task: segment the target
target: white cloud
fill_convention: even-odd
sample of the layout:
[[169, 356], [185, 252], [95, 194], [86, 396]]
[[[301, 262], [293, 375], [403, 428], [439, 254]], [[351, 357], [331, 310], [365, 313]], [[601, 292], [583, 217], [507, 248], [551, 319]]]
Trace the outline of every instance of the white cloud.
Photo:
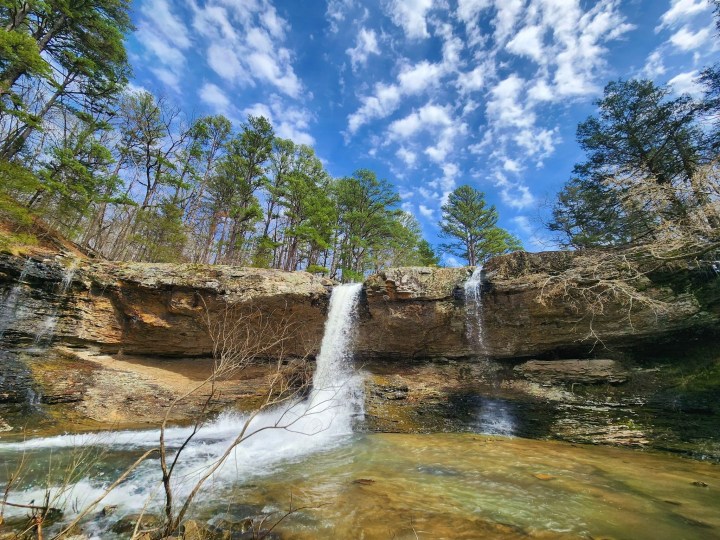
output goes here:
[[396, 156], [404, 162], [406, 166], [413, 167], [417, 160], [417, 155], [413, 152], [404, 147], [400, 147], [396, 152]]
[[260, 19], [263, 25], [275, 39], [280, 39], [284, 38], [286, 29], [289, 26], [285, 20], [278, 16], [275, 8], [270, 4], [268, 4], [265, 10], [260, 14]]
[[403, 93], [412, 95], [420, 93], [431, 86], [437, 85], [445, 70], [443, 65], [423, 60], [416, 65], [403, 64], [397, 79], [399, 84], [399, 88]]
[[484, 9], [489, 8], [492, 4], [492, 0], [459, 0], [458, 2], [457, 17], [462, 21], [466, 23], [472, 23]]
[[522, 130], [516, 133], [513, 138], [517, 145], [525, 150], [527, 156], [534, 157], [545, 158], [553, 153], [557, 139], [557, 128], [552, 129], [540, 128], [535, 127]]
[[468, 94], [475, 91], [478, 91], [484, 88], [488, 77], [492, 73], [491, 65], [486, 62], [477, 66], [468, 72], [459, 73], [456, 84], [462, 94]]
[[540, 26], [532, 25], [521, 29], [506, 46], [507, 50], [521, 56], [526, 56], [534, 60], [539, 63], [544, 60], [543, 43], [542, 38], [543, 30]]
[[668, 81], [668, 85], [672, 87], [675, 92], [679, 94], [683, 94], [687, 93], [696, 98], [702, 96], [704, 89], [698, 80], [699, 74], [697, 70], [688, 72], [680, 73]]
[[469, 126], [465, 123], [459, 123], [456, 121], [442, 130], [435, 145], [428, 146], [425, 150], [425, 154], [432, 160], [439, 164], [443, 164], [448, 156], [455, 148], [456, 139], [467, 134]]
[[528, 127], [534, 124], [536, 118], [533, 112], [523, 105], [522, 93], [526, 82], [516, 74], [513, 74], [496, 84], [494, 88], [490, 91], [490, 98], [487, 103], [486, 108], [487, 115], [494, 123], [498, 127], [506, 127], [521, 128]]
[[159, 67], [151, 69], [152, 73], [165, 85], [170, 88], [179, 93], [180, 91], [180, 78], [177, 72], [163, 67]]
[[508, 172], [517, 173], [521, 172], [522, 168], [521, 164], [517, 161], [508, 157], [506, 157], [503, 164], [503, 169]]
[[690, 18], [698, 14], [711, 8], [710, 2], [706, 0], [671, 0], [671, 7], [662, 15], [660, 25], [655, 29], [658, 31], [664, 28], [673, 26], [682, 21]]
[[358, 34], [355, 47], [347, 49], [346, 53], [350, 56], [353, 70], [357, 69], [358, 66], [364, 66], [366, 63], [370, 54], [379, 54], [380, 52], [375, 31], [371, 29], [361, 28]]
[[495, 177], [495, 184], [500, 190], [500, 195], [503, 202], [507, 205], [513, 208], [522, 209], [530, 207], [536, 204], [536, 199], [531, 193], [529, 188], [525, 185], [519, 182], [512, 182], [502, 173], [496, 172]]
[[246, 69], [240, 62], [235, 52], [230, 48], [217, 43], [213, 43], [208, 47], [207, 56], [208, 65], [221, 77], [229, 82], [242, 85], [254, 85], [253, 81], [249, 76]]
[[433, 0], [389, 0], [385, 6], [393, 22], [398, 26], [402, 27], [408, 39], [417, 39], [429, 37], [426, 20], [427, 13], [433, 8]]
[[222, 112], [226, 111], [230, 106], [230, 100], [220, 88], [214, 84], [210, 83], [205, 83], [198, 92], [200, 99], [205, 103]]
[[292, 67], [293, 53], [283, 46], [289, 26], [288, 22], [279, 15], [270, 0], [257, 0], [238, 2], [229, 2], [225, 0], [209, 0], [201, 6], [193, 0], [188, 0], [193, 12], [193, 29], [204, 38], [200, 41], [206, 45], [206, 56], [208, 64], [217, 74], [232, 84], [243, 86], [263, 84], [292, 98], [299, 98], [304, 86]]
[[251, 71], [256, 78], [268, 82], [289, 96], [297, 98], [301, 91], [302, 85], [292, 69], [278, 63], [277, 58], [268, 54], [260, 52], [255, 52], [248, 56], [246, 62]]
[[347, 16], [347, 12], [353, 7], [353, 0], [328, 0], [326, 14], [326, 18], [330, 25], [331, 32], [336, 33], [340, 30], [340, 23], [344, 22]]
[[173, 48], [184, 49], [190, 48], [191, 42], [187, 28], [180, 18], [177, 17], [166, 0], [150, 0], [143, 4], [140, 10], [146, 21], [151, 23], [153, 32], [161, 35]]
[[453, 35], [451, 26], [447, 24], [440, 25], [437, 34], [443, 41], [443, 58], [441, 62], [431, 62], [425, 59], [414, 64], [403, 58], [398, 62], [399, 70], [395, 83], [376, 83], [373, 94], [360, 97], [361, 105], [356, 111], [348, 116], [348, 128], [346, 136], [355, 134], [360, 127], [372, 121], [384, 118], [394, 113], [401, 104], [402, 97], [418, 95], [424, 92], [429, 92], [440, 87], [444, 77], [457, 71], [460, 65], [460, 52], [463, 47], [462, 40]]
[[[371, 83], [360, 92], [359, 105], [348, 117], [347, 137], [356, 134], [361, 127], [375, 123], [380, 124], [370, 138], [374, 150], [380, 157], [384, 147], [404, 165], [421, 168], [425, 159], [441, 169], [451, 162], [454, 167], [465, 151], [482, 156], [476, 170], [478, 177], [491, 178], [495, 183], [503, 203], [514, 208], [525, 208], [537, 202], [525, 173], [531, 166], [542, 167], [543, 161], [554, 152], [560, 140], [558, 127], [546, 121], [545, 110], [563, 111], [567, 104], [597, 96], [607, 76], [608, 43], [621, 38], [634, 28], [626, 19], [619, 0], [458, 0], [456, 9], [447, 16], [453, 3], [443, 0], [384, 0], [384, 9], [411, 43], [383, 34], [383, 44], [387, 43], [396, 57], [397, 74], [394, 79]], [[445, 171], [429, 184], [434, 200], [443, 200], [456, 184], [458, 172]], [[432, 36], [434, 43], [442, 42], [442, 58], [413, 54], [432, 46], [429, 41], [418, 44], [416, 40]], [[388, 119], [385, 130], [379, 120]], [[417, 105], [421, 95], [425, 104]]]
[[311, 123], [314, 119], [312, 114], [308, 110], [293, 106], [288, 106], [279, 95], [271, 95], [268, 103], [256, 103], [246, 108], [241, 112], [245, 115], [264, 116], [274, 126], [275, 134], [279, 137], [289, 139], [298, 144], [315, 145], [315, 138], [309, 133], [309, 128]]
[[371, 96], [367, 96], [361, 99], [362, 103], [361, 107], [354, 113], [348, 117], [348, 130], [350, 134], [354, 133], [363, 125], [374, 119], [383, 118], [395, 111], [400, 102], [401, 94], [400, 90], [397, 86], [378, 83], [375, 88], [375, 94]]
[[142, 43], [144, 49], [156, 59], [152, 63], [156, 60], [163, 65], [179, 71], [185, 63], [185, 55], [182, 49], [175, 47], [153, 28], [144, 23], [141, 23], [136, 34], [138, 41]]
[[188, 29], [180, 18], [176, 16], [167, 0], [149, 0], [140, 7], [140, 18], [137, 24], [136, 38], [146, 53], [143, 60], [151, 66], [150, 71], [166, 86], [180, 92], [180, 77], [186, 62], [185, 52], [191, 47], [192, 43]]
[[521, 16], [524, 6], [524, 0], [496, 0], [495, 7], [497, 12], [494, 20], [495, 30], [495, 39], [498, 46], [503, 46], [513, 31]]
[[641, 73], [646, 77], [653, 79], [664, 74], [666, 71], [662, 54], [659, 50], [654, 50], [648, 57]]
[[422, 204], [419, 205], [419, 210], [422, 216], [423, 215], [425, 218], [430, 219], [435, 219], [435, 214], [434, 210]]
[[421, 130], [426, 130], [434, 128], [438, 126], [448, 126], [452, 124], [452, 117], [449, 108], [437, 105], [432, 103], [429, 103], [419, 109], [414, 111], [407, 116], [391, 123], [388, 129], [389, 136], [394, 139], [405, 139], [414, 135]]
[[703, 28], [695, 32], [693, 32], [688, 26], [684, 26], [669, 38], [670, 43], [682, 51], [690, 51], [698, 48], [708, 41], [711, 36], [711, 30], [708, 28]]
[[555, 96], [551, 87], [545, 79], [536, 79], [528, 90], [528, 97], [531, 102], [537, 102], [552, 101]]

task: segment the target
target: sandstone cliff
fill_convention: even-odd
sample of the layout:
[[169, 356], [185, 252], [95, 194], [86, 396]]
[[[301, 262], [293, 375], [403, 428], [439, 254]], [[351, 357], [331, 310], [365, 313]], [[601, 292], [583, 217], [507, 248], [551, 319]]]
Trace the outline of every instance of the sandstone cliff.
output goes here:
[[[675, 338], [679, 335], [720, 328], [720, 280], [710, 265], [690, 268], [681, 264], [656, 268], [650, 264], [630, 265], [622, 255], [573, 252], [549, 252], [533, 254], [519, 252], [491, 259], [483, 270], [480, 321], [473, 321], [466, 317], [463, 285], [473, 268], [436, 269], [410, 268], [391, 269], [369, 278], [366, 283], [367, 307], [356, 348], [358, 355], [376, 358], [461, 357], [475, 355], [503, 358], [542, 356], [585, 355], [599, 349], [630, 346]], [[469, 324], [480, 324], [482, 337], [480, 341], [467, 338]]]
[[[481, 320], [466, 315], [463, 286], [473, 268], [394, 268], [367, 279], [355, 349], [358, 358], [399, 359], [486, 356], [497, 358], [551, 357], [588, 354], [599, 347], [624, 347], [650, 340], [670, 339], [678, 335], [718, 328], [720, 317], [720, 280], [709, 266], [627, 270], [622, 258], [567, 252], [530, 254], [521, 252], [492, 259], [483, 270]], [[315, 354], [320, 343], [332, 282], [305, 273], [217, 266], [93, 262], [57, 256], [42, 260], [0, 255], [0, 294], [5, 303], [0, 310], [0, 333], [7, 340], [44, 340], [52, 334], [59, 343], [94, 345], [105, 351], [162, 356], [208, 356], [212, 348], [205, 320], [208, 313], [218, 315], [227, 304], [253, 307], [266, 318], [284, 318], [293, 321], [296, 331], [287, 355]], [[481, 340], [468, 339], [470, 325], [480, 325]]]
[[293, 339], [284, 344], [286, 354], [300, 356], [316, 353], [321, 340], [331, 282], [303, 272], [237, 268], [222, 266], [114, 263], [83, 261], [59, 256], [46, 260], [24, 259], [0, 254], [0, 285], [6, 305], [0, 311], [0, 332], [8, 339], [43, 339], [42, 333], [52, 331], [56, 340], [63, 343], [93, 345], [110, 352], [121, 350], [125, 353], [164, 356], [184, 356], [209, 355], [212, 350], [207, 328], [206, 316], [221, 317], [226, 305], [243, 306], [254, 312], [250, 319], [261, 325], [272, 319], [289, 321], [293, 327]]

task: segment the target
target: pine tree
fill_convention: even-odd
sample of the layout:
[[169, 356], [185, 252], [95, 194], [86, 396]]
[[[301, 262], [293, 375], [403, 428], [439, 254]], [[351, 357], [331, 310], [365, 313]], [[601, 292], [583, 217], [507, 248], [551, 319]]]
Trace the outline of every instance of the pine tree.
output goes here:
[[492, 256], [522, 249], [521, 241], [506, 231], [497, 227], [498, 215], [494, 206], [487, 206], [483, 193], [467, 185], [463, 185], [455, 189], [449, 196], [448, 201], [442, 208], [441, 235], [450, 240], [440, 247], [446, 252], [466, 259], [469, 265], [474, 266], [481, 264]]

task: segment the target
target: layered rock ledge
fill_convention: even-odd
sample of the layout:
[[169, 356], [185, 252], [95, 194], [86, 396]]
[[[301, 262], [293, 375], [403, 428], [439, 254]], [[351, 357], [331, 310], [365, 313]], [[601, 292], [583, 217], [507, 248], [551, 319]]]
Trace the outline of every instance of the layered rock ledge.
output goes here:
[[[604, 348], [622, 348], [720, 328], [720, 279], [710, 268], [682, 266], [626, 270], [622, 258], [575, 252], [517, 253], [491, 259], [483, 271], [480, 319], [467, 316], [463, 287], [474, 268], [394, 268], [370, 277], [365, 283], [355, 350], [358, 359], [407, 360], [425, 358], [459, 358], [481, 356], [496, 358], [576, 358]], [[284, 344], [284, 354], [298, 357], [317, 353], [322, 336], [332, 282], [307, 273], [222, 266], [93, 262], [59, 255], [41, 260], [0, 255], [0, 294], [5, 301], [0, 312], [0, 333], [7, 340], [43, 340], [51, 333], [57, 343], [92, 345], [103, 351], [156, 356], [198, 356], [211, 354], [212, 343], [208, 336], [207, 315], [220, 316], [229, 304], [257, 309], [263, 320], [292, 321], [294, 338]], [[480, 325], [481, 340], [469, 338], [472, 325]]]
[[304, 272], [183, 264], [100, 263], [60, 257], [39, 260], [0, 255], [0, 285], [6, 304], [0, 313], [0, 333], [5, 333], [5, 339], [42, 339], [42, 333], [50, 324], [56, 342], [97, 346], [103, 351], [156, 356], [208, 356], [214, 348], [208, 332], [208, 316], [217, 321], [229, 305], [246, 309], [248, 322], [260, 326], [272, 319], [292, 326], [293, 338], [284, 342], [284, 355], [303, 356], [316, 353], [322, 336], [331, 282]]
[[[570, 252], [518, 253], [492, 258], [483, 270], [480, 321], [469, 319], [466, 314], [463, 286], [474, 268], [395, 268], [375, 275], [366, 280], [367, 311], [364, 315], [356, 348], [358, 355], [373, 358], [401, 358], [486, 356], [499, 359], [538, 357], [553, 358], [592, 354], [595, 350], [632, 347], [720, 329], [720, 279], [710, 264], [691, 267], [678, 263], [673, 266], [630, 266], [622, 254]], [[469, 329], [472, 324], [480, 324], [482, 340], [471, 339]]]

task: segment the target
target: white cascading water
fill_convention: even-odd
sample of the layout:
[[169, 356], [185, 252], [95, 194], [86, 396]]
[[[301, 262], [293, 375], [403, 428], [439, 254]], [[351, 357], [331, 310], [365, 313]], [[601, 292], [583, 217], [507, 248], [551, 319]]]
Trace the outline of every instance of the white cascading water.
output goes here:
[[478, 431], [485, 434], [491, 435], [514, 436], [516, 429], [516, 421], [509, 404], [501, 400], [489, 399], [483, 399], [478, 415]]
[[[466, 329], [468, 341], [478, 354], [486, 354], [484, 339], [482, 294], [483, 276], [483, 267], [481, 265], [476, 267], [471, 276], [464, 284], [466, 316]], [[512, 436], [515, 431], [515, 421], [507, 407], [502, 401], [494, 400], [484, 400], [478, 412], [477, 425], [479, 432], [492, 435]]]
[[24, 282], [31, 267], [31, 260], [27, 259], [19, 277], [15, 285], [10, 290], [3, 300], [3, 304], [0, 308], [0, 341], [4, 336], [5, 332], [10, 328], [17, 318], [17, 311], [19, 307], [19, 300], [24, 290], [25, 284]]
[[50, 346], [54, 338], [58, 320], [58, 314], [61, 304], [63, 303], [74, 278], [77, 267], [77, 260], [73, 260], [69, 266], [63, 272], [63, 277], [60, 283], [56, 287], [57, 302], [50, 312], [38, 327], [34, 340], [34, 345], [44, 347]]
[[[254, 434], [237, 446], [211, 479], [213, 491], [256, 475], [271, 472], [280, 462], [300, 459], [314, 452], [332, 448], [347, 441], [352, 432], [354, 418], [362, 412], [363, 401], [361, 378], [349, 365], [350, 353], [361, 284], [348, 284], [334, 287], [320, 352], [317, 358], [312, 390], [308, 398], [291, 405], [261, 412], [252, 419], [247, 433]], [[174, 487], [175, 500], [182, 500], [196, 482], [223, 454], [242, 429], [247, 416], [227, 413], [200, 429], [183, 451], [174, 475], [178, 482]], [[0, 455], [9, 452], [87, 447], [94, 446], [120, 450], [151, 448], [158, 445], [158, 430], [147, 430], [61, 436], [28, 440], [21, 443], [0, 444]], [[108, 495], [101, 504], [118, 505], [124, 513], [140, 510], [150, 497], [160, 504], [160, 480], [159, 467], [156, 461], [147, 461], [126, 481]], [[62, 497], [80, 509], [102, 493], [104, 481], [87, 479], [79, 482]], [[178, 448], [191, 433], [191, 428], [176, 427], [166, 430], [166, 442], [169, 448]], [[42, 500], [45, 489], [37, 488], [13, 495], [20, 500]]]
[[468, 342], [476, 347], [477, 352], [484, 353], [483, 334], [482, 290], [482, 277], [483, 267], [481, 265], [476, 267], [471, 276], [465, 283], [464, 287], [466, 315], [466, 329]]

